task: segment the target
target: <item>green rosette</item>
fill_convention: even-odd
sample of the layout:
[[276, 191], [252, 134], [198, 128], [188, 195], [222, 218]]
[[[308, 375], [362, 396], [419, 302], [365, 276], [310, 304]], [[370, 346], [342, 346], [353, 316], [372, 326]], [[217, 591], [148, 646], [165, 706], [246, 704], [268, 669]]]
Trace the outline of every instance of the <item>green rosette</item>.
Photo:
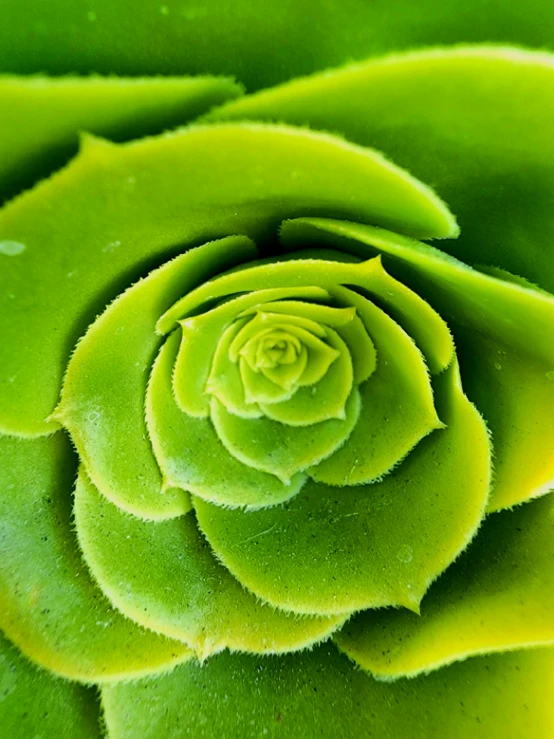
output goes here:
[[[554, 152], [546, 132], [554, 117], [554, 59], [545, 53], [504, 47], [462, 46], [376, 58], [247, 95], [229, 78], [0, 78], [0, 92], [11, 113], [0, 122], [7, 159], [0, 174], [0, 292], [0, 481], [0, 715], [10, 737], [210, 738], [325, 737], [400, 739], [551, 736], [554, 731], [554, 502], [554, 303], [548, 187], [552, 185]], [[39, 104], [47, 113], [43, 122], [22, 123]], [[224, 71], [216, 54], [208, 71]]]

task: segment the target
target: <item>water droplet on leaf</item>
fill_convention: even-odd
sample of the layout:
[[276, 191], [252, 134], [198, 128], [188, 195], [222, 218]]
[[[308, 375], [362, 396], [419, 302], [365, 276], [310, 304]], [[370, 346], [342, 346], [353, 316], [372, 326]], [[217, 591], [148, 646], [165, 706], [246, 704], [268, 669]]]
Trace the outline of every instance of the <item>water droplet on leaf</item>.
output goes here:
[[10, 240], [4, 240], [0, 242], [0, 254], [7, 256], [16, 256], [21, 254], [26, 249], [25, 245], [19, 242]]
[[410, 563], [413, 559], [413, 548], [409, 545], [404, 545], [397, 551], [397, 559], [401, 562], [405, 564]]

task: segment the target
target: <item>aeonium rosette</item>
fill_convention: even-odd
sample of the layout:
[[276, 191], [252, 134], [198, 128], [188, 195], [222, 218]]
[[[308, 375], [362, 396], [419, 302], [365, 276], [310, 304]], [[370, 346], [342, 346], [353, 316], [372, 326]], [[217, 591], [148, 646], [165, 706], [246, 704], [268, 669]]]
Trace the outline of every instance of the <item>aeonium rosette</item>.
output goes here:
[[[457, 220], [433, 190], [374, 150], [333, 135], [280, 123], [218, 121], [214, 118], [285, 118], [300, 124], [294, 107], [310, 101], [317, 119], [317, 96], [342, 95], [358, 100], [352, 88], [369, 86], [378, 61], [230, 103], [203, 124], [120, 146], [88, 135], [73, 163], [3, 209], [0, 225], [7, 265], [2, 358], [6, 380], [1, 437], [6, 496], [2, 503], [2, 629], [24, 654], [56, 675], [101, 687], [105, 726], [109, 736], [280, 736], [432, 736], [474, 736], [475, 712], [484, 731], [527, 726], [522, 700], [544, 735], [553, 722], [536, 682], [551, 674], [552, 649], [520, 650], [554, 640], [548, 560], [552, 557], [552, 439], [554, 298], [498, 268], [474, 269], [420, 240], [458, 236]], [[74, 734], [91, 732], [81, 687], [63, 683]]]

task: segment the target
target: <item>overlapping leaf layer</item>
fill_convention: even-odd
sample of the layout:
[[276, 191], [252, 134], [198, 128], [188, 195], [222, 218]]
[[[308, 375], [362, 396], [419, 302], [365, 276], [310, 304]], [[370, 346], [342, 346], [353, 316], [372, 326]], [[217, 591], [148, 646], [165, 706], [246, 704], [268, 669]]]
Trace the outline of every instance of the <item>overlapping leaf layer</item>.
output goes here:
[[[125, 144], [87, 137], [71, 164], [0, 210], [0, 258], [3, 263], [0, 438], [0, 627], [25, 656], [51, 673], [39, 672], [7, 644], [0, 662], [0, 713], [6, 704], [15, 737], [40, 724], [40, 717], [26, 709], [32, 689], [49, 705], [52, 736], [70, 721], [74, 736], [91, 735], [98, 710], [90, 689], [67, 681], [101, 686], [104, 727], [111, 737], [383, 736], [521, 737], [532, 723], [534, 736], [549, 737], [554, 729], [552, 495], [548, 495], [554, 478], [554, 296], [498, 268], [527, 265], [516, 240], [488, 242], [482, 258], [491, 268], [475, 268], [418, 239], [455, 238], [460, 229], [448, 206], [426, 185], [370, 147], [374, 142], [445, 191], [460, 208], [461, 226], [478, 232], [467, 187], [456, 201], [456, 169], [466, 140], [504, 168], [529, 162], [530, 146], [509, 144], [528, 114], [495, 96], [493, 105], [452, 128], [467, 96], [523, 83], [550, 103], [554, 98], [554, 62], [547, 56], [509, 50], [465, 49], [403, 55], [296, 82], [224, 105], [201, 124]], [[157, 128], [239, 94], [227, 80], [129, 85], [126, 101]], [[70, 143], [77, 120], [93, 131], [118, 124], [118, 140], [137, 136], [129, 120], [104, 120], [95, 101], [110, 100], [112, 82], [73, 83], [88, 106], [70, 108], [79, 98], [43, 81], [45, 99], [68, 120], [44, 140]], [[397, 97], [442, 85], [447, 74], [464, 95], [446, 94], [409, 145], [418, 151], [433, 130], [437, 155], [403, 155], [405, 120]], [[535, 235], [552, 217], [539, 210], [528, 234], [551, 286], [552, 259]], [[38, 82], [12, 98], [26, 106]], [[504, 150], [495, 125], [506, 118]], [[485, 186], [475, 198], [492, 198]]]

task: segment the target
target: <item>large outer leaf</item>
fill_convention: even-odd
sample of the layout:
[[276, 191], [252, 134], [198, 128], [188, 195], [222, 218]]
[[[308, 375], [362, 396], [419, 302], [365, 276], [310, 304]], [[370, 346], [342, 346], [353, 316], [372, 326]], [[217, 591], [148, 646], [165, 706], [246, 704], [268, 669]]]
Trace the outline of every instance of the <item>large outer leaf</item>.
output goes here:
[[472, 654], [554, 643], [554, 494], [529, 504], [489, 516], [472, 544], [460, 558], [431, 588], [423, 600], [419, 618], [402, 610], [363, 612], [349, 622], [337, 639], [340, 648], [364, 668], [385, 679], [427, 671]]
[[0, 626], [6, 634], [26, 655], [52, 672], [83, 682], [99, 682], [162, 671], [190, 657], [191, 652], [183, 643], [165, 638], [142, 628], [119, 614], [92, 580], [80, 556], [74, 532], [71, 527], [71, 486], [75, 471], [75, 461], [65, 434], [59, 433], [49, 437], [29, 440], [0, 437]]
[[75, 77], [53, 79], [43, 76], [27, 78], [22, 77], [0, 76], [0, 96], [2, 113], [0, 117], [0, 203], [62, 165], [77, 152], [79, 132], [85, 131], [119, 141], [156, 134], [185, 123], [214, 106], [239, 94], [241, 89], [230, 80], [205, 77], [191, 78], [160, 78], [126, 79], [93, 77], [84, 79]]
[[262, 11], [260, 4], [251, 0], [164, 0], [148, 2], [129, 0], [92, 0], [85, 2], [66, 0], [3, 0], [0, 30], [0, 69], [25, 73], [45, 70], [57, 74], [75, 71], [124, 74], [213, 73], [234, 74], [251, 89], [271, 85], [291, 77], [392, 50], [442, 43], [500, 41], [543, 47], [552, 43], [554, 8], [551, 0], [533, 0], [531, 7], [525, 0], [464, 0], [394, 0], [273, 0], [265, 0]]
[[226, 654], [215, 657], [202, 666], [192, 662], [155, 681], [146, 680], [103, 688], [103, 703], [112, 739], [181, 739], [188, 736], [197, 739], [260, 739], [264, 737], [286, 739], [434, 739], [440, 737], [451, 739], [549, 739], [554, 731], [554, 691], [553, 650], [547, 648], [472, 659], [429, 676], [392, 683], [377, 682], [359, 670], [355, 670], [344, 656], [339, 656], [329, 644], [308, 652], [290, 656], [261, 658]]
[[67, 737], [73, 739], [96, 739], [100, 737], [100, 730], [97, 700], [94, 689], [88, 689], [53, 676], [28, 662], [0, 633], [0, 717], [2, 735], [8, 739], [28, 739], [32, 737]]
[[551, 247], [554, 236], [553, 198], [554, 182], [554, 56], [546, 54], [503, 48], [480, 47], [416, 52], [368, 62], [298, 81], [227, 105], [215, 116], [219, 119], [278, 120], [338, 132], [357, 143], [377, 147], [437, 189], [458, 216], [462, 231], [461, 239], [440, 246], [465, 262], [500, 266], [552, 290], [554, 286], [554, 261]]

